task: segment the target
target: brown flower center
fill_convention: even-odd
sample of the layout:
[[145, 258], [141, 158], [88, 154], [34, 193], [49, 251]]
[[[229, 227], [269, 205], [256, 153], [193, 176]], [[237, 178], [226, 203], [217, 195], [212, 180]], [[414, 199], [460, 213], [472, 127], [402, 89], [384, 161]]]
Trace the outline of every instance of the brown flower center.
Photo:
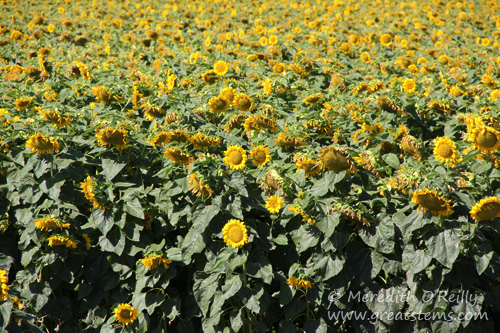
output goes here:
[[260, 164], [261, 163], [263, 163], [266, 159], [266, 153], [263, 151], [256, 151], [253, 156], [254, 161], [255, 161]]
[[39, 149], [40, 150], [49, 150], [53, 149], [53, 145], [48, 138], [42, 137], [38, 137], [33, 140], [35, 148]]
[[120, 313], [121, 317], [125, 319], [130, 319], [132, 316], [132, 312], [130, 310], [126, 309], [122, 309]]
[[429, 193], [425, 193], [418, 196], [417, 201], [425, 208], [432, 211], [438, 211], [445, 210], [446, 208], [446, 201], [441, 198], [437, 197], [434, 195]]
[[437, 150], [438, 154], [442, 157], [447, 158], [451, 157], [453, 155], [453, 151], [451, 147], [447, 144], [441, 144], [438, 148]]
[[230, 227], [228, 231], [228, 236], [230, 240], [236, 243], [240, 242], [243, 238], [243, 231], [241, 227], [237, 225], [234, 225]]
[[227, 101], [223, 98], [219, 98], [213, 103], [213, 107], [215, 111], [223, 111], [227, 106]]
[[498, 216], [500, 212], [500, 204], [496, 202], [489, 202], [491, 203], [484, 204], [477, 213], [477, 215], [480, 219], [485, 220], [489, 220], [494, 218]]
[[335, 150], [328, 150], [323, 156], [323, 163], [326, 167], [327, 168], [332, 171], [339, 172], [348, 169], [350, 166], [348, 161], [345, 155]]
[[238, 165], [242, 162], [243, 158], [242, 154], [238, 151], [233, 151], [229, 153], [229, 159], [231, 163], [235, 165]]
[[119, 145], [123, 145], [124, 143], [124, 134], [119, 131], [105, 131], [102, 137], [103, 142], [107, 144]]
[[476, 137], [476, 141], [479, 145], [483, 147], [488, 148], [495, 146], [495, 144], [497, 144], [498, 139], [496, 135], [486, 129], [483, 129], [478, 133]]
[[244, 97], [239, 99], [238, 100], [238, 105], [240, 109], [244, 111], [250, 109], [251, 105], [251, 101], [248, 98]]

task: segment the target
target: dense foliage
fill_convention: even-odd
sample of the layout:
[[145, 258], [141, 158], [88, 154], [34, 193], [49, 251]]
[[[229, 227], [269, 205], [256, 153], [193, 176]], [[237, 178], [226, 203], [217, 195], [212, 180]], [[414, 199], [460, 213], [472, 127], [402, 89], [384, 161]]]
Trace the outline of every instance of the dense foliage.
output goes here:
[[[130, 332], [269, 331], [436, 331], [490, 331], [499, 330], [500, 282], [500, 134], [499, 130], [500, 28], [499, 3], [492, 1], [353, 2], [335, 1], [92, 1], [3, 1], [0, 7], [0, 284], [0, 327], [9, 331], [85, 332], [123, 330]], [[332, 318], [332, 312], [413, 314], [444, 313], [454, 318], [465, 313], [468, 319], [447, 320], [376, 317], [380, 320]], [[449, 297], [466, 293], [473, 296], [473, 301]], [[379, 295], [401, 295], [405, 297], [379, 299]]]

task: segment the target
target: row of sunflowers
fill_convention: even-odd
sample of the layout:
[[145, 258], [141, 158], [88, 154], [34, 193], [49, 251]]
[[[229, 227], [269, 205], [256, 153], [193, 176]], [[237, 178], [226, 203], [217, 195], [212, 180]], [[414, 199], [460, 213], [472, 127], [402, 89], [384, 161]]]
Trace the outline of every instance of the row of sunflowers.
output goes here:
[[[347, 2], [343, 1], [128, 1], [15, 1], [1, 2], [0, 18], [0, 328], [9, 331], [232, 332], [427, 330], [437, 331], [496, 330], [500, 305], [500, 129], [500, 18], [498, 1]], [[445, 314], [454, 320], [429, 319], [403, 320], [379, 314]], [[331, 316], [340, 312], [374, 314], [377, 320]], [[475, 297], [473, 302], [453, 297], [466, 291]], [[405, 295], [378, 301], [380, 295]]]

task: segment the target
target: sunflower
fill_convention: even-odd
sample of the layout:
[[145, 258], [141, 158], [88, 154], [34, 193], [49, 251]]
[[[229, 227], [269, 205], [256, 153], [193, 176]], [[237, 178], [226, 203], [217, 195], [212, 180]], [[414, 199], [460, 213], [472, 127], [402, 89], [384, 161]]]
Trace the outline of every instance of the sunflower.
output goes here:
[[284, 202], [284, 200], [280, 197], [276, 196], [272, 196], [267, 199], [265, 207], [270, 213], [274, 214], [278, 214]]
[[170, 148], [165, 150], [164, 155], [177, 164], [181, 164], [185, 166], [188, 166], [193, 160], [193, 159], [189, 154], [185, 153], [180, 149], [176, 147], [174, 148]]
[[306, 290], [312, 288], [313, 282], [312, 284], [309, 280], [298, 278], [294, 276], [290, 277], [292, 278], [287, 279], [287, 283], [294, 287], [295, 287], [298, 289], [302, 289]]
[[278, 37], [275, 35], [271, 35], [268, 40], [269, 44], [272, 45], [276, 45], [278, 42]]
[[219, 97], [222, 97], [230, 103], [232, 103], [234, 99], [237, 94], [235, 89], [231, 87], [224, 87], [224, 89], [222, 89], [219, 95]]
[[225, 111], [226, 111], [229, 106], [230, 102], [223, 97], [218, 96], [220, 97], [212, 97], [209, 102], [209, 107], [212, 112], [219, 114]]
[[189, 175], [188, 182], [191, 191], [198, 196], [202, 196], [206, 198], [210, 198], [213, 194], [213, 191], [197, 174], [193, 173]]
[[33, 97], [27, 97], [29, 98], [20, 99], [16, 99], [16, 102], [15, 100], [14, 104], [19, 111], [21, 111], [29, 107], [31, 102], [33, 99]]
[[82, 237], [85, 241], [86, 245], [86, 250], [88, 251], [90, 249], [91, 245], [91, 240], [87, 233], [83, 233], [82, 236]]
[[57, 140], [52, 137], [47, 138], [42, 134], [37, 132], [29, 138], [26, 144], [26, 148], [31, 148], [33, 153], [37, 151], [37, 154], [49, 153], [57, 151], [61, 148]]
[[435, 146], [433, 152], [434, 155], [440, 162], [452, 164], [458, 160], [458, 155], [455, 143], [448, 137], [438, 137], [435, 142]]
[[440, 215], [445, 216], [451, 215], [453, 212], [450, 205], [450, 200], [446, 200], [443, 196], [439, 196], [436, 191], [429, 190], [427, 187], [422, 190], [418, 190], [413, 192], [413, 196], [411, 202], [418, 205], [418, 211], [422, 210], [427, 211], [436, 216]]
[[71, 120], [70, 118], [65, 117], [61, 117], [61, 116], [58, 112], [54, 111], [42, 110], [40, 113], [42, 117], [58, 127], [64, 127], [68, 125]]
[[384, 35], [380, 36], [380, 42], [383, 46], [387, 47], [391, 45], [392, 45], [392, 36], [389, 34], [382, 34]]
[[253, 106], [252, 99], [248, 96], [244, 94], [239, 94], [235, 97], [234, 104], [238, 109], [242, 111], [246, 111], [251, 110]]
[[207, 136], [203, 134], [199, 131], [198, 133], [192, 136], [189, 140], [194, 146], [195, 148], [204, 149], [217, 146], [221, 144], [221, 138], [217, 137], [213, 137]]
[[323, 149], [320, 153], [320, 159], [321, 165], [323, 170], [327, 169], [331, 171], [338, 172], [349, 169], [353, 166], [349, 160], [349, 155], [343, 150], [339, 148], [332, 147], [328, 147]]
[[270, 78], [266, 78], [263, 82], [262, 84], [265, 96], [266, 95], [270, 95], [272, 92], [273, 87], [272, 86], [272, 82]]
[[144, 112], [144, 116], [150, 121], [151, 121], [155, 118], [159, 118], [165, 115], [166, 113], [167, 112], [163, 109], [159, 107], [155, 106], [146, 106]]
[[283, 74], [286, 70], [286, 65], [283, 64], [278, 62], [273, 66], [273, 70], [275, 73], [275, 74], [279, 75]]
[[67, 223], [63, 223], [57, 220], [48, 217], [41, 219], [35, 221], [35, 228], [43, 231], [44, 229], [46, 230], [58, 228], [62, 230], [64, 229], [62, 228], [69, 228], [71, 224]]
[[165, 269], [169, 268], [169, 264], [173, 262], [165, 258], [163, 258], [163, 254], [159, 254], [161, 255], [150, 255], [140, 260], [144, 266], [150, 270], [156, 268], [157, 268], [161, 265], [163, 265]]
[[229, 119], [226, 124], [223, 128], [225, 131], [230, 132], [234, 129], [239, 129], [243, 128], [243, 124], [246, 118], [246, 115], [242, 114], [236, 114]]
[[229, 246], [236, 248], [240, 248], [244, 246], [244, 244], [248, 243], [248, 238], [247, 229], [244, 223], [240, 220], [232, 219], [224, 226], [222, 230], [222, 234], [224, 238], [224, 242]]
[[48, 239], [49, 242], [48, 245], [52, 247], [55, 246], [64, 246], [68, 248], [76, 248], [77, 246], [77, 242], [70, 239], [66, 237], [54, 236], [50, 237]]
[[229, 147], [228, 148], [225, 152], [224, 162], [228, 165], [229, 165], [231, 169], [239, 170], [245, 167], [245, 162], [246, 164], [247, 158], [246, 151], [242, 148], [238, 146], [234, 145]]
[[85, 180], [84, 182], [80, 183], [80, 187], [85, 196], [85, 198], [89, 200], [89, 201], [93, 201], [95, 200], [94, 189], [92, 181], [92, 179], [89, 175]]
[[413, 79], [405, 79], [402, 86], [403, 91], [407, 93], [412, 93], [416, 91], [416, 86], [417, 88], [416, 81]]
[[101, 86], [98, 86], [91, 88], [93, 94], [96, 98], [97, 103], [109, 104], [112, 100], [117, 100], [116, 96], [114, 96], [112, 92], [105, 87]]
[[223, 76], [228, 72], [229, 68], [229, 64], [223, 61], [216, 61], [214, 65], [214, 70], [213, 70], [217, 75], [222, 76]]
[[271, 157], [270, 154], [269, 149], [261, 145], [252, 150], [250, 154], [250, 158], [252, 159], [254, 165], [260, 168], [264, 166], [271, 161]]
[[321, 100], [323, 96], [321, 92], [320, 93], [316, 93], [318, 94], [311, 95], [305, 98], [302, 102], [307, 105], [314, 105], [321, 101]]
[[1, 289], [0, 298], [0, 302], [5, 300], [9, 298], [9, 286], [7, 285], [8, 281], [7, 272], [6, 270], [0, 270], [0, 279]]
[[301, 169], [305, 170], [305, 173], [306, 177], [313, 176], [319, 174], [321, 171], [321, 165], [318, 161], [308, 158], [301, 158], [296, 162], [297, 170], [297, 171]]
[[206, 72], [202, 75], [203, 82], [211, 85], [218, 81], [219, 77], [215, 71], [211, 70]]
[[276, 122], [275, 122], [268, 117], [261, 115], [252, 115], [245, 119], [244, 125], [245, 131], [249, 136], [249, 133], [253, 130], [257, 132], [257, 133], [264, 129], [267, 129], [274, 133], [275, 131], [276, 133]]
[[478, 221], [485, 220], [492, 220], [495, 218], [500, 217], [500, 200], [496, 197], [487, 197], [482, 199], [477, 203], [473, 206], [470, 212], [471, 216]]
[[294, 149], [302, 146], [303, 144], [303, 139], [300, 137], [292, 137], [285, 134], [281, 132], [275, 140], [277, 145], [286, 148], [284, 149], [294, 148]]
[[118, 321], [120, 323], [127, 325], [134, 322], [138, 316], [138, 310], [133, 308], [132, 306], [126, 303], [121, 303], [114, 311], [114, 316]]
[[106, 145], [110, 147], [114, 146], [119, 149], [123, 149], [126, 148], [126, 142], [125, 140], [128, 134], [128, 131], [124, 129], [119, 129], [111, 127], [107, 127], [100, 130], [96, 135], [96, 137], [100, 146], [106, 146]]
[[478, 150], [487, 151], [496, 151], [500, 144], [500, 133], [493, 128], [485, 125], [473, 128], [469, 136], [469, 141], [473, 142], [476, 146]]

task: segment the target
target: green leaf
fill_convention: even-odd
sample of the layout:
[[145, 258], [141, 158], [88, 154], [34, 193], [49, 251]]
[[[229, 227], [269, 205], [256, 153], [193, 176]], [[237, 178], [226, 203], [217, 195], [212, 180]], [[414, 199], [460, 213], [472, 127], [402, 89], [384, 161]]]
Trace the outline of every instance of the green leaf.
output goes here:
[[2, 320], [2, 322], [0, 322], [0, 326], [3, 330], [8, 324], [10, 319], [11, 313], [13, 307], [13, 303], [12, 303], [9, 301], [5, 301], [0, 304], [0, 312]]
[[432, 257], [436, 259], [440, 263], [448, 268], [452, 268], [453, 264], [457, 258], [459, 254], [459, 243], [457, 238], [453, 230], [448, 229], [436, 235], [430, 237], [426, 242], [427, 247], [431, 251]]
[[476, 268], [479, 275], [480, 275], [487, 269], [492, 258], [494, 253], [493, 251], [480, 255], [474, 255], [474, 259]]
[[144, 219], [144, 214], [142, 206], [138, 198], [133, 198], [132, 200], [128, 200], [124, 202], [124, 211], [130, 214], [131, 215], [136, 217], [140, 219]]
[[277, 236], [273, 239], [273, 240], [275, 244], [280, 245], [288, 245], [288, 237], [287, 239], [286, 235], [281, 234]]
[[296, 245], [298, 253], [301, 253], [312, 247], [316, 246], [319, 240], [318, 233], [314, 231], [311, 227], [305, 225], [301, 225], [301, 227], [292, 233], [292, 239]]
[[108, 181], [111, 181], [122, 170], [126, 165], [126, 163], [120, 163], [110, 159], [103, 159], [102, 164], [103, 171], [102, 172], [106, 177]]
[[66, 99], [72, 96], [73, 96], [74, 93], [73, 90], [67, 89], [62, 89], [59, 93], [59, 99], [60, 103], [64, 103]]
[[325, 237], [325, 238], [329, 238], [333, 233], [340, 222], [340, 213], [336, 211], [327, 216], [326, 219], [321, 219], [317, 221], [317, 225], [318, 229], [324, 233]]
[[399, 159], [396, 154], [390, 153], [388, 153], [382, 157], [385, 162], [392, 168], [397, 169], [399, 169], [400, 165], [400, 163]]

